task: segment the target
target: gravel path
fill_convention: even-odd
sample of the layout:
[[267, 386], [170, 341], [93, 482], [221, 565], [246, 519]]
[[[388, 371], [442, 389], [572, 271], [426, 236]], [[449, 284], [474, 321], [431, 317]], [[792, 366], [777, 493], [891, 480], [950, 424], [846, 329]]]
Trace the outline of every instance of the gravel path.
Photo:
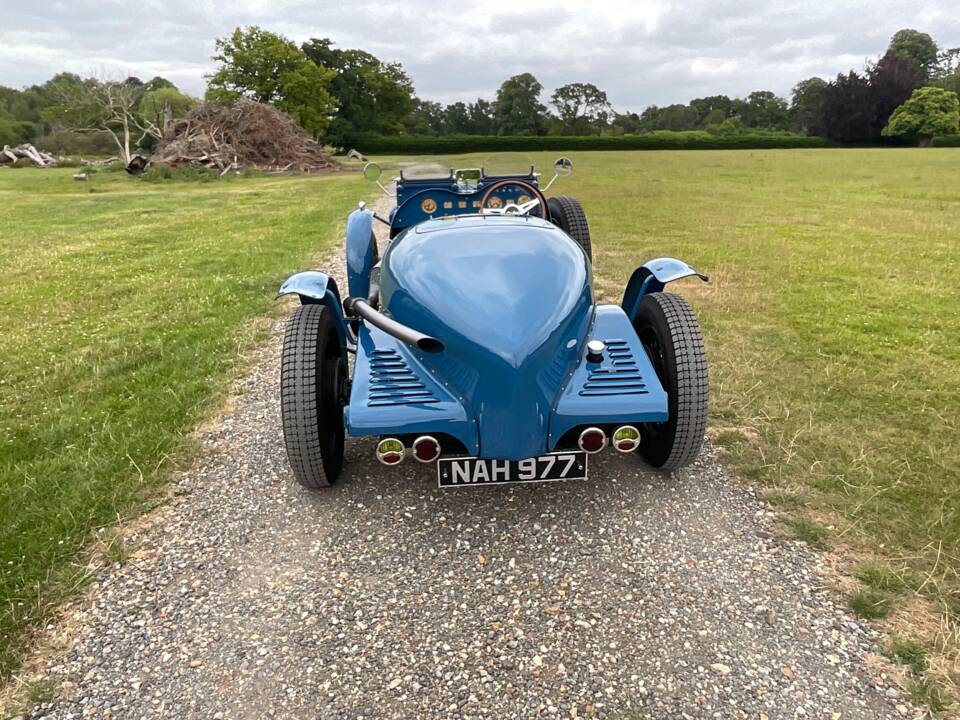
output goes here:
[[31, 718], [641, 718], [892, 718], [914, 713], [864, 666], [865, 654], [875, 649], [871, 635], [819, 588], [816, 555], [776, 535], [772, 513], [748, 490], [729, 480], [708, 450], [696, 466], [674, 477], [649, 471], [638, 459], [607, 452], [592, 461], [589, 482], [438, 490], [432, 469], [412, 462], [387, 470], [375, 462], [371, 440], [349, 440], [343, 481], [331, 491], [309, 493], [296, 486], [285, 460], [278, 414], [278, 366], [282, 324], [278, 324], [271, 340], [257, 351], [243, 394], [203, 440], [205, 449], [194, 468], [175, 479], [175, 500], [127, 539], [139, 548], [128, 561], [100, 573], [90, 603], [78, 612], [69, 646], [48, 668], [46, 677], [64, 687], [62, 700], [35, 709]]

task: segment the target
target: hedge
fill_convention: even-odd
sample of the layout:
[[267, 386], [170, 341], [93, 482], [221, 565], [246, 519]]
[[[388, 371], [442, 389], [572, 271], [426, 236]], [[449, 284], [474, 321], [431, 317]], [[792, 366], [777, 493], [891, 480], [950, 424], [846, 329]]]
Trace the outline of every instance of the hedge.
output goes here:
[[960, 147], [960, 135], [951, 135], [947, 136], [939, 136], [934, 138], [933, 147]]
[[415, 154], [455, 154], [475, 152], [528, 151], [641, 150], [730, 149], [808, 148], [830, 147], [834, 145], [827, 139], [783, 132], [758, 132], [733, 135], [716, 135], [703, 131], [676, 132], [660, 131], [648, 134], [615, 136], [476, 136], [462, 135], [440, 136], [362, 136], [356, 139], [356, 148], [366, 154], [394, 155]]

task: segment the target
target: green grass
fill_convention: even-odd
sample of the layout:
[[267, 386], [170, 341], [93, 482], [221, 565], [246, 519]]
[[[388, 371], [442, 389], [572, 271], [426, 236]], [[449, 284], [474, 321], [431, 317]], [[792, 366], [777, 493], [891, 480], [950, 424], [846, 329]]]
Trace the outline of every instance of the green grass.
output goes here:
[[891, 599], [889, 593], [870, 588], [857, 591], [850, 595], [848, 599], [850, 608], [859, 616], [868, 620], [885, 618], [889, 615], [891, 608]]
[[[311, 178], [259, 177], [212, 183], [144, 183], [120, 173], [96, 173], [85, 184], [73, 181], [69, 170], [24, 170], [0, 171], [0, 200], [7, 218], [0, 226], [0, 335], [3, 339], [3, 361], [0, 367], [0, 619], [0, 676], [13, 669], [22, 650], [23, 630], [42, 617], [82, 576], [82, 565], [73, 564], [91, 539], [91, 531], [137, 511], [176, 459], [189, 449], [188, 435], [222, 391], [258, 326], [253, 320], [271, 312], [275, 290], [286, 275], [304, 267], [342, 234], [344, 216], [369, 188], [357, 174]], [[109, 561], [122, 559], [126, 552], [120, 540], [105, 553]]]

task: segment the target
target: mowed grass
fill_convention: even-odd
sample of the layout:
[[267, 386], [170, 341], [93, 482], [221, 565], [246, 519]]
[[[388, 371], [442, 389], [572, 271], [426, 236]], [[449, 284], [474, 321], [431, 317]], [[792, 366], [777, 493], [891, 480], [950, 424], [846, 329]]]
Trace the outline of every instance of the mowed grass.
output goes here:
[[[554, 191], [578, 195], [586, 208], [594, 241], [595, 275], [603, 295], [615, 302], [635, 265], [657, 255], [680, 257], [711, 276], [711, 283], [685, 282], [677, 288], [696, 305], [706, 334], [711, 373], [712, 432], [725, 457], [743, 477], [766, 485], [769, 497], [791, 513], [788, 525], [815, 528], [818, 541], [837, 547], [848, 557], [878, 557], [886, 571], [866, 586], [906, 612], [896, 622], [940, 650], [940, 674], [960, 683], [960, 418], [960, 290], [960, 150], [887, 149], [595, 154], [574, 155], [575, 175]], [[909, 615], [917, 594], [929, 601], [933, 623]], [[884, 587], [884, 579], [897, 578], [896, 589]]]
[[24, 629], [43, 616], [83, 575], [82, 556], [96, 529], [137, 511], [169, 470], [173, 459], [189, 450], [188, 434], [210, 409], [259, 325], [252, 320], [270, 313], [276, 288], [285, 276], [305, 267], [342, 235], [345, 215], [369, 188], [356, 173], [312, 178], [264, 177], [205, 183], [148, 184], [120, 173], [99, 173], [83, 184], [73, 181], [70, 170], [22, 170], [0, 171], [0, 201], [6, 218], [0, 226], [0, 336], [3, 350], [0, 381], [0, 678], [14, 667], [23, 650]]

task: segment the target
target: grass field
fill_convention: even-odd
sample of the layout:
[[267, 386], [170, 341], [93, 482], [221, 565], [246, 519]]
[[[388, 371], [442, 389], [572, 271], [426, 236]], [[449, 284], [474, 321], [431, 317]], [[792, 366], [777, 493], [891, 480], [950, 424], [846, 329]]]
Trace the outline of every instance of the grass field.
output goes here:
[[120, 173], [99, 173], [83, 184], [72, 180], [70, 171], [0, 170], [0, 200], [7, 218], [0, 226], [0, 336], [4, 343], [0, 373], [0, 621], [0, 678], [16, 664], [24, 626], [39, 618], [84, 576], [83, 567], [73, 565], [94, 530], [136, 511], [175, 459], [189, 451], [185, 438], [226, 384], [242, 348], [257, 331], [253, 319], [269, 313], [276, 288], [286, 275], [303, 267], [342, 233], [344, 215], [368, 188], [357, 174], [316, 178], [249, 178], [213, 183], [144, 183]]
[[[699, 309], [706, 332], [712, 375], [712, 428], [718, 443], [743, 477], [764, 483], [772, 500], [791, 512], [790, 527], [802, 538], [837, 548], [861, 584], [850, 604], [867, 614], [892, 615], [890, 625], [921, 644], [941, 677], [960, 681], [960, 574], [960, 294], [953, 271], [960, 267], [960, 150], [899, 150], [664, 153], [574, 156], [575, 174], [562, 188], [583, 199], [595, 239], [595, 272], [608, 299], [616, 300], [636, 262], [664, 255], [681, 257], [712, 277], [709, 286], [691, 282], [682, 288]], [[919, 699], [938, 704], [935, 689], [915, 686]]]
[[[616, 302], [634, 265], [661, 254], [680, 257], [711, 276], [711, 284], [684, 283], [680, 289], [697, 305], [707, 336], [712, 376], [712, 431], [726, 458], [742, 476], [766, 486], [768, 497], [786, 511], [790, 530], [812, 543], [837, 549], [855, 579], [850, 604], [864, 614], [891, 615], [889, 622], [916, 668], [931, 662], [941, 679], [958, 670], [960, 598], [960, 300], [952, 270], [960, 266], [960, 149], [928, 149], [573, 153], [576, 170], [551, 192], [578, 196], [586, 208], [594, 240], [595, 280], [605, 299]], [[120, 176], [95, 176], [87, 186], [71, 182], [67, 173], [0, 172], [0, 193], [12, 222], [0, 228], [0, 332], [6, 349], [0, 384], [4, 448], [0, 471], [0, 629], [5, 638], [41, 609], [49, 590], [94, 528], [129, 510], [143, 498], [140, 473], [148, 485], [229, 375], [252, 318], [268, 311], [276, 281], [334, 239], [355, 199], [368, 190], [355, 175], [315, 179], [245, 179], [225, 183], [148, 185]], [[917, 678], [917, 695], [937, 705], [936, 693]], [[547, 169], [553, 155], [540, 154], [537, 164]], [[1, 655], [8, 668], [15, 652], [9, 649]]]

